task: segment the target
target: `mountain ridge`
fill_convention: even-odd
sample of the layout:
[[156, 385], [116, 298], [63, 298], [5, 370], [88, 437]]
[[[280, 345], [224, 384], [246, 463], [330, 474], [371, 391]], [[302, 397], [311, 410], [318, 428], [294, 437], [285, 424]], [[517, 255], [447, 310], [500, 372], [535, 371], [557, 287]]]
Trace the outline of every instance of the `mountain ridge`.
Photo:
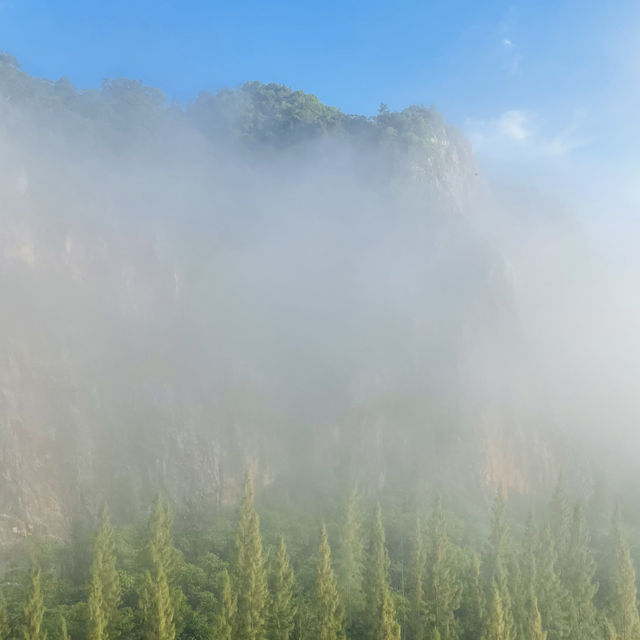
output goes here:
[[517, 329], [504, 259], [473, 227], [474, 209], [485, 191], [466, 140], [433, 109], [417, 106], [368, 118], [346, 115], [308, 95], [279, 85], [245, 84], [236, 90], [202, 95], [186, 107], [167, 106], [160, 92], [128, 79], [106, 80], [100, 90], [76, 91], [69, 82], [34, 80], [5, 55], [0, 61], [2, 195], [6, 204], [0, 223], [2, 286], [9, 311], [4, 321], [1, 455], [5, 458], [0, 493], [8, 521], [1, 540], [37, 531], [65, 537], [74, 517], [90, 517], [102, 500], [109, 500], [117, 518], [133, 512], [161, 487], [176, 503], [208, 494], [223, 502], [236, 498], [245, 466], [254, 466], [265, 483], [271, 477], [303, 478], [307, 470], [335, 461], [330, 471], [379, 488], [408, 475], [410, 485], [448, 481], [459, 490], [502, 483], [520, 492], [550, 480], [516, 469], [538, 464], [541, 455], [553, 476], [557, 465], [544, 445], [523, 456], [533, 435], [528, 425], [517, 435], [518, 393], [512, 379], [523, 367], [516, 361]]

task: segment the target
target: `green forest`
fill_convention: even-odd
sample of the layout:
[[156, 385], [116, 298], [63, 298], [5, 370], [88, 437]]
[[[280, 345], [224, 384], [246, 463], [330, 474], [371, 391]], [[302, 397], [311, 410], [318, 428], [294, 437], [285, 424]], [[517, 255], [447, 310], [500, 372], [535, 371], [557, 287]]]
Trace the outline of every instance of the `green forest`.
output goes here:
[[[273, 507], [255, 508], [253, 478], [247, 473], [241, 504], [236, 508], [186, 507], [176, 522], [164, 498], [157, 497], [147, 522], [113, 527], [106, 505], [101, 511], [97, 532], [76, 527], [70, 543], [60, 543], [29, 537], [10, 550], [2, 579], [0, 638], [49, 639], [246, 640], [539, 640], [640, 639], [635, 570], [619, 509], [614, 509], [604, 534], [593, 541], [585, 508], [573, 500], [561, 478], [546, 508], [521, 520], [514, 518], [503, 491], [498, 489], [482, 527], [452, 519], [445, 503], [436, 496], [428, 510], [415, 505], [386, 518], [377, 496], [367, 496], [355, 489], [345, 492], [328, 521], [301, 518]], [[410, 536], [405, 533], [410, 519], [414, 522]]]

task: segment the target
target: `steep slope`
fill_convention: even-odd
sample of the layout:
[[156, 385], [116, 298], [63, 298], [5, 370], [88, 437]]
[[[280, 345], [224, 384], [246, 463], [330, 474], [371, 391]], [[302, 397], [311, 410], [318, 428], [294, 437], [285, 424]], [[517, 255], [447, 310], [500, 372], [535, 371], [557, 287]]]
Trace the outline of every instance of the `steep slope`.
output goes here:
[[67, 80], [53, 83], [28, 77], [7, 55], [0, 62], [0, 262], [0, 291], [4, 307], [0, 336], [0, 540], [37, 531], [64, 536], [73, 517], [91, 516], [105, 498], [121, 518], [161, 488], [177, 501], [210, 494], [223, 501], [235, 495], [244, 467], [255, 466], [262, 480], [325, 481], [331, 475], [356, 477], [372, 488], [395, 482], [416, 488], [439, 482], [460, 491], [500, 482], [524, 492], [555, 473], [553, 447], [531, 427], [531, 391], [519, 353], [516, 308], [504, 258], [481, 234], [475, 212], [486, 197], [467, 142], [432, 109], [414, 107], [369, 118], [348, 116], [306, 94], [279, 86], [250, 83], [237, 90], [203, 95], [186, 108], [166, 107], [160, 92], [128, 80], [107, 81], [100, 91], [77, 92]]

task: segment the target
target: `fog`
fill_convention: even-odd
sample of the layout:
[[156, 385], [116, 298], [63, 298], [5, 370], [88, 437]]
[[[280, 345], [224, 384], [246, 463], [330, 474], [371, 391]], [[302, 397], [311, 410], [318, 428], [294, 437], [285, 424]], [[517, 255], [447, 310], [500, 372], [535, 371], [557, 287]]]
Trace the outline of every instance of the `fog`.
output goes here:
[[637, 443], [638, 308], [632, 298], [637, 271], [607, 258], [607, 247], [617, 246], [617, 233], [593, 234], [593, 222], [581, 219], [578, 201], [561, 201], [532, 184], [486, 176], [461, 134], [430, 109], [380, 114], [373, 118], [317, 119], [318, 104], [298, 114], [288, 106], [289, 94], [264, 107], [263, 88], [202, 96], [192, 104], [165, 106], [161, 96], [137, 83], [116, 81], [97, 91], [77, 92], [69, 83], [31, 80], [8, 59], [3, 62], [0, 141], [0, 236], [2, 313], [0, 338], [3, 450], [13, 461], [14, 485], [29, 475], [28, 492], [41, 507], [49, 494], [82, 493], [83, 500], [144, 498], [160, 485], [177, 498], [214, 493], [223, 501], [249, 464], [258, 469], [265, 482], [308, 474], [355, 476], [380, 487], [397, 480], [449, 482], [460, 488], [489, 480], [523, 493], [554, 482], [560, 469], [585, 479], [588, 493], [595, 461], [614, 475]]

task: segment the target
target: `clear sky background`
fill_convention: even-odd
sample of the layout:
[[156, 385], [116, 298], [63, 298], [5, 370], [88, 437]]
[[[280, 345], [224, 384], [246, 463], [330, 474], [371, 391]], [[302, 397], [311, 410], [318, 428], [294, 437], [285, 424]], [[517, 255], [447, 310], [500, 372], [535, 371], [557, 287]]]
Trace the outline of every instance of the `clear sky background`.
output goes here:
[[528, 171], [552, 182], [555, 175], [573, 190], [598, 182], [601, 189], [612, 188], [640, 202], [639, 120], [640, 94], [640, 3], [636, 0], [597, 1], [579, 0], [398, 0], [394, 2], [348, 0], [300, 1], [111, 0], [107, 2], [68, 0], [0, 0], [0, 49], [13, 54], [30, 74], [54, 79], [67, 75], [79, 88], [98, 87], [104, 77], [127, 76], [164, 90], [170, 99], [189, 101], [203, 88], [212, 91], [251, 80], [281, 83], [316, 94], [321, 100], [351, 113], [374, 114], [382, 101], [397, 110], [415, 102], [436, 106], [444, 116], [464, 130], [487, 170], [522, 178]]

